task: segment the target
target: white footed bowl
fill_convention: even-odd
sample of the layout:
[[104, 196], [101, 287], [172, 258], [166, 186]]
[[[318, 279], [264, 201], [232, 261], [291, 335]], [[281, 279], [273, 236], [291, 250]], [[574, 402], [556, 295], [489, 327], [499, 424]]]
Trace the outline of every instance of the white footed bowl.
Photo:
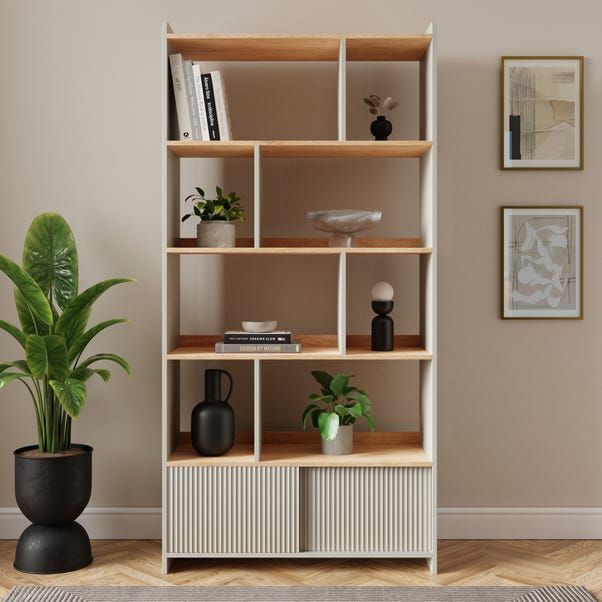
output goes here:
[[313, 227], [321, 231], [328, 232], [332, 234], [329, 241], [329, 246], [334, 247], [352, 247], [356, 246], [356, 242], [354, 233], [369, 229], [380, 223], [382, 216], [382, 211], [354, 210], [324, 210], [320, 211], [307, 212], [307, 218]]

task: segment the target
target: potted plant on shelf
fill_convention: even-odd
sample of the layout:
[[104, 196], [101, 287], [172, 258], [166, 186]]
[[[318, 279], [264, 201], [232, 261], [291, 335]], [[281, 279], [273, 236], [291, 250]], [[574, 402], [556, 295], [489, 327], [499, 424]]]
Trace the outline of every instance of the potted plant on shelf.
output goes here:
[[370, 113], [377, 116], [375, 120], [371, 122], [370, 130], [376, 141], [384, 141], [388, 140], [388, 136], [392, 134], [392, 123], [386, 117], [386, 113], [391, 111], [398, 106], [398, 101], [393, 101], [391, 97], [386, 97], [383, 101], [378, 95], [374, 95], [364, 98], [364, 102], [368, 105]]
[[322, 453], [329, 455], [341, 455], [353, 453], [353, 425], [357, 418], [363, 417], [367, 420], [371, 430], [374, 431], [375, 425], [371, 412], [371, 404], [368, 395], [365, 391], [353, 386], [349, 386], [349, 379], [353, 377], [342, 373], [334, 376], [322, 371], [311, 371], [312, 375], [321, 387], [320, 394], [313, 393], [309, 395], [310, 404], [304, 410], [302, 418], [304, 428], [306, 428], [307, 419], [311, 418], [313, 426], [319, 429], [321, 437]]
[[86, 328], [94, 302], [111, 287], [131, 280], [123, 278], [105, 280], [78, 294], [78, 257], [74, 236], [67, 222], [56, 213], [45, 213], [35, 218], [26, 235], [21, 266], [0, 254], [0, 270], [15, 284], [14, 297], [20, 328], [0, 319], [0, 329], [12, 336], [24, 350], [25, 359], [0, 363], [0, 388], [15, 380], [25, 386], [33, 401], [38, 443], [15, 450], [15, 493], [19, 508], [32, 523], [22, 534], [17, 545], [15, 568], [28, 573], [59, 573], [78, 569], [88, 565], [92, 560], [89, 537], [85, 531], [75, 520], [87, 506], [91, 492], [91, 446], [71, 443], [71, 423], [80, 413], [87, 397], [86, 382], [95, 375], [107, 382], [111, 376], [107, 369], [94, 367], [99, 361], [114, 362], [131, 375], [130, 365], [121, 357], [108, 352], [83, 357], [86, 347], [97, 334], [115, 324], [128, 321], [122, 318], [108, 320]]
[[236, 221], [243, 222], [245, 218], [243, 209], [240, 205], [240, 199], [234, 191], [225, 196], [221, 188], [216, 186], [217, 197], [213, 199], [206, 199], [204, 191], [198, 187], [194, 187], [198, 194], [193, 194], [186, 197], [185, 202], [194, 201], [193, 212], [182, 216], [182, 223], [194, 215], [200, 219], [197, 228], [197, 247], [236, 247]]

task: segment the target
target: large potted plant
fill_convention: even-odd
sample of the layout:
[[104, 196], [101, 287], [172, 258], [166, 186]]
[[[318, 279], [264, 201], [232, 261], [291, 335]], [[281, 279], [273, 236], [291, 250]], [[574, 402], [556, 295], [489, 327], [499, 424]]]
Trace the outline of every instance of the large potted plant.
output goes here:
[[71, 442], [71, 422], [79, 415], [86, 400], [86, 382], [95, 375], [107, 382], [110, 377], [109, 370], [95, 366], [98, 362], [111, 361], [131, 374], [130, 365], [121, 357], [111, 353], [100, 353], [84, 358], [85, 348], [95, 336], [112, 325], [128, 321], [122, 318], [103, 321], [87, 329], [93, 303], [108, 289], [130, 279], [120, 278], [105, 280], [78, 294], [78, 259], [75, 239], [67, 222], [58, 214], [46, 213], [34, 219], [26, 235], [21, 266], [0, 254], [0, 270], [15, 284], [14, 297], [20, 327], [0, 319], [0, 329], [12, 336], [23, 349], [25, 359], [0, 363], [0, 388], [14, 381], [21, 383], [27, 390], [33, 402], [38, 442], [15, 450], [15, 492], [19, 508], [32, 523], [22, 534], [17, 545], [15, 568], [28, 573], [57, 573], [79, 569], [93, 561], [87, 532], [75, 520], [87, 506], [91, 492], [92, 447]]
[[349, 379], [353, 377], [342, 373], [334, 376], [322, 371], [312, 371], [311, 373], [320, 386], [320, 394], [314, 393], [309, 395], [310, 404], [304, 410], [302, 418], [304, 428], [306, 428], [307, 419], [310, 418], [314, 427], [318, 428], [321, 436], [322, 452], [328, 455], [340, 455], [351, 454], [353, 450], [353, 426], [357, 418], [363, 417], [367, 420], [371, 430], [374, 431], [375, 425], [371, 412], [371, 403], [366, 391], [349, 385]]
[[205, 192], [199, 187], [194, 188], [197, 193], [187, 196], [184, 202], [193, 201], [193, 213], [185, 214], [182, 218], [182, 223], [194, 215], [200, 220], [197, 226], [197, 247], [236, 247], [236, 221], [244, 222], [245, 218], [244, 211], [240, 204], [240, 199], [234, 191], [225, 196], [220, 186], [216, 186], [216, 199], [205, 199]]

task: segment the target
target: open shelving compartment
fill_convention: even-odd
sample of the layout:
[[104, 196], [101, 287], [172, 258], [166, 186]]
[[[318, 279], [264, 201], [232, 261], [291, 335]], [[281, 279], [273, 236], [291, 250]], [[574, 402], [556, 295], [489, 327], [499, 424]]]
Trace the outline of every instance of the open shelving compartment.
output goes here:
[[[174, 35], [166, 25], [163, 43], [163, 362], [163, 571], [175, 558], [257, 556], [282, 557], [374, 557], [425, 558], [432, 572], [436, 572], [436, 71], [435, 37], [432, 27], [423, 35]], [[180, 261], [189, 256], [249, 257], [304, 256], [336, 262], [336, 333], [300, 335], [304, 350], [298, 354], [215, 354], [216, 334], [192, 335], [180, 331]], [[167, 56], [180, 51], [186, 59], [209, 61], [330, 61], [338, 64], [338, 140], [294, 140], [178, 141], [170, 139], [169, 122], [173, 115]], [[262, 176], [265, 160], [296, 159], [419, 159], [420, 190], [420, 237], [361, 238], [356, 249], [329, 248], [326, 237], [271, 237], [262, 233]], [[419, 429], [410, 431], [355, 432], [352, 456], [322, 456], [317, 432], [264, 430], [263, 394], [266, 365], [277, 369], [283, 362], [368, 362], [386, 360], [416, 362], [419, 385]], [[194, 240], [180, 236], [180, 160], [188, 158], [245, 158], [253, 160], [253, 236], [240, 237], [233, 249], [196, 248]], [[184, 424], [180, 425], [181, 367], [187, 363], [221, 362], [225, 368], [232, 361], [251, 363], [253, 379], [253, 430], [238, 432], [234, 448], [222, 457], [200, 457], [192, 450]], [[372, 352], [368, 335], [347, 333], [347, 274], [350, 261], [363, 254], [379, 262], [379, 256], [412, 256], [419, 263], [419, 334], [397, 334], [394, 352]], [[417, 61], [420, 66], [420, 140], [380, 142], [346, 139], [346, 74], [348, 61]]]

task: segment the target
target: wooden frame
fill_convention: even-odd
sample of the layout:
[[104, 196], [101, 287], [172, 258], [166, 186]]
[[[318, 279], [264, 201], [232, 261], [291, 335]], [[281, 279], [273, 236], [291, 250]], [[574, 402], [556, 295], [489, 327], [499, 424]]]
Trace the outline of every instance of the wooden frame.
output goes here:
[[[501, 56], [500, 71], [499, 138], [500, 169], [505, 170], [584, 170], [584, 56]], [[554, 165], [547, 166], [541, 165], [537, 166], [525, 165], [506, 165], [506, 148], [507, 144], [505, 116], [505, 100], [506, 96], [505, 65], [507, 61], [574, 61], [578, 62], [579, 84], [578, 88], [579, 98], [574, 101], [579, 111], [579, 143], [576, 147], [579, 151], [579, 160], [577, 165], [570, 166]]]
[[[500, 317], [503, 319], [535, 319], [542, 320], [583, 319], [584, 295], [584, 284], [583, 280], [584, 270], [583, 252], [584, 246], [583, 223], [583, 206], [579, 205], [551, 205], [549, 206], [504, 206], [500, 207], [500, 229], [501, 251], [501, 273], [500, 306]], [[579, 217], [579, 222], [578, 226], [579, 234], [579, 243], [576, 247], [579, 259], [579, 266], [577, 272], [579, 280], [579, 285], [577, 289], [579, 292], [579, 314], [575, 316], [552, 316], [530, 315], [506, 315], [506, 290], [507, 286], [506, 281], [506, 251], [505, 228], [505, 216], [507, 210], [534, 211], [559, 210], [576, 210]]]

